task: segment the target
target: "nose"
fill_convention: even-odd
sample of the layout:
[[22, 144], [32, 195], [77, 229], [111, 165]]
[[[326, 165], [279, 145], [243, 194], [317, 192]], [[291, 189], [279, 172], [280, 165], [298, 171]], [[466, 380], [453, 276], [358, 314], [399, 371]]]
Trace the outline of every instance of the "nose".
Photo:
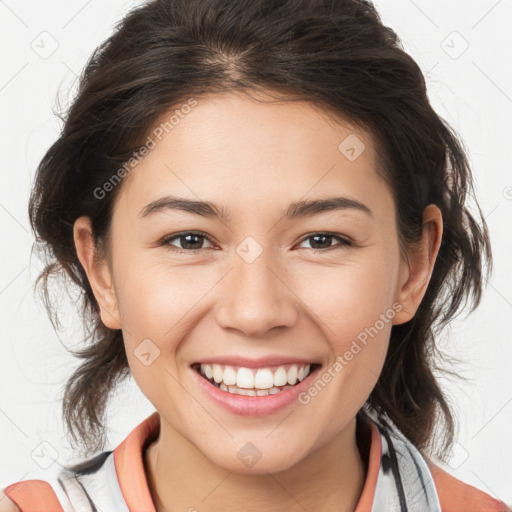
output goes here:
[[224, 281], [224, 288], [221, 295], [225, 298], [217, 309], [216, 316], [218, 324], [225, 329], [234, 329], [249, 337], [262, 337], [270, 330], [279, 327], [293, 327], [298, 318], [297, 298], [286, 279], [285, 272], [280, 271], [277, 265], [264, 256], [265, 252], [255, 261], [249, 263], [236, 256], [234, 267]]

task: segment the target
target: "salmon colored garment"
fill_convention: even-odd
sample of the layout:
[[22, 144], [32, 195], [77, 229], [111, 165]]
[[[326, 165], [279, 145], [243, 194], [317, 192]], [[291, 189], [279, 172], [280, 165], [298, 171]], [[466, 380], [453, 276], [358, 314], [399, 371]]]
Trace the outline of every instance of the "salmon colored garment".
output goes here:
[[[156, 411], [132, 430], [126, 438], [111, 452], [104, 452], [102, 460], [88, 474], [89, 481], [96, 485], [95, 489], [96, 497], [86, 492], [88, 503], [85, 509], [77, 502], [73, 503], [72, 499], [64, 506], [59, 500], [57, 493], [62, 493], [58, 483], [35, 479], [13, 483], [4, 489], [5, 494], [24, 512], [60, 512], [94, 510], [105, 512], [155, 512], [144, 469], [143, 453], [149, 444], [158, 437], [160, 425], [160, 415]], [[510, 512], [506, 505], [474, 487], [466, 484], [452, 476], [433, 463], [428, 462], [428, 466], [432, 474], [443, 512]], [[368, 471], [363, 489], [355, 512], [372, 512], [375, 490], [381, 462], [381, 439], [377, 426], [371, 422], [371, 440]], [[110, 486], [105, 486], [103, 481], [94, 482], [95, 478], [102, 479], [101, 469], [111, 457], [113, 461], [111, 471], [113, 479]], [[106, 510], [99, 507], [105, 503], [112, 509]], [[70, 496], [67, 492], [60, 496]]]

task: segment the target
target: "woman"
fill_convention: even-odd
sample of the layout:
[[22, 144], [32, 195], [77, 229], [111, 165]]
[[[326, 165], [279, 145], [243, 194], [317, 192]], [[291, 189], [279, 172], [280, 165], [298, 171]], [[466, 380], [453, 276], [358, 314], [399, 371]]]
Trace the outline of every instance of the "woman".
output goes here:
[[85, 360], [68, 382], [63, 406], [70, 433], [93, 453], [104, 448], [103, 418], [108, 397], [117, 382], [130, 374], [157, 410], [136, 427], [115, 450], [101, 452], [83, 463], [63, 469], [57, 480], [32, 479], [7, 486], [0, 510], [230, 511], [234, 510], [383, 511], [505, 511], [505, 504], [447, 474], [433, 460], [447, 455], [454, 436], [454, 416], [433, 373], [435, 336], [471, 295], [475, 308], [481, 299], [484, 260], [492, 261], [485, 219], [474, 219], [465, 204], [472, 191], [471, 170], [457, 137], [430, 107], [420, 67], [402, 49], [395, 33], [383, 25], [371, 2], [355, 0], [231, 1], [225, 0], [155, 0], [129, 14], [90, 60], [61, 135], [40, 163], [30, 203], [30, 219], [38, 239], [48, 245], [56, 261], [40, 277], [44, 281], [62, 268], [84, 293], [84, 319], [91, 327], [90, 346], [77, 355]]

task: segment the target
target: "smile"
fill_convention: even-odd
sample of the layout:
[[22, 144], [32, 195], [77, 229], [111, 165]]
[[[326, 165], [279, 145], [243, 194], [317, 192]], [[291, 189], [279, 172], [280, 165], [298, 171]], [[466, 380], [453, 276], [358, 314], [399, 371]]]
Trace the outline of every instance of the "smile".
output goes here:
[[240, 367], [228, 365], [195, 363], [192, 367], [206, 380], [219, 389], [234, 394], [250, 396], [263, 396], [277, 394], [298, 384], [321, 365], [315, 363], [301, 364], [289, 364], [271, 367], [254, 368]]

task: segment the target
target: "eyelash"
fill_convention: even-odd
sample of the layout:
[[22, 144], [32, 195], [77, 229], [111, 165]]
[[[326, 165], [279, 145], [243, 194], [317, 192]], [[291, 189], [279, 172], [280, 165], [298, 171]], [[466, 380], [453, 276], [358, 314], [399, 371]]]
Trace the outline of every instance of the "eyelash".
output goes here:
[[[177, 239], [183, 238], [189, 235], [196, 235], [204, 238], [213, 244], [214, 243], [210, 236], [203, 232], [197, 231], [190, 231], [172, 235], [163, 239], [161, 245], [163, 246], [167, 246], [169, 250], [180, 253], [188, 253], [199, 252], [207, 249], [208, 248], [196, 249], [181, 249], [171, 245], [171, 242]], [[337, 248], [339, 249], [356, 246], [353, 242], [336, 234], [328, 232], [315, 232], [304, 237], [299, 243], [300, 244], [307, 240], [316, 236], [323, 236], [333, 238], [338, 240], [342, 243], [323, 249], [308, 249], [315, 253], [324, 252], [336, 249]]]

